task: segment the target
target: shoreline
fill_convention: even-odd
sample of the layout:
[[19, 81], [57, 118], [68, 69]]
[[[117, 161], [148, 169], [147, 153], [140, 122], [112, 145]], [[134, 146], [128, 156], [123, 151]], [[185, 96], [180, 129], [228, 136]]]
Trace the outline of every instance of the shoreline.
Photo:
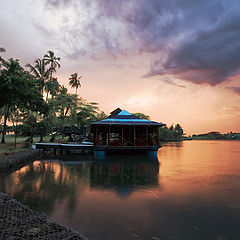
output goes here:
[[[70, 228], [63, 226], [57, 223], [44, 213], [39, 213], [31, 209], [26, 205], [12, 198], [5, 193], [0, 192], [0, 233], [1, 239], [66, 239], [87, 240], [87, 238], [83, 237], [79, 232], [75, 231]], [[43, 152], [40, 148], [35, 150], [29, 150], [18, 152], [0, 157], [0, 174], [10, 173], [19, 169], [34, 161], [42, 156]]]
[[43, 213], [39, 213], [31, 209], [27, 206], [21, 203], [16, 200], [11, 198], [6, 194], [0, 192], [0, 233], [1, 239], [66, 239], [87, 240], [87, 238], [83, 237], [79, 232], [75, 231], [70, 228], [63, 226], [57, 223], [45, 214]]
[[31, 149], [29, 150], [23, 151], [3, 156], [0, 157], [0, 173], [2, 173], [10, 171], [14, 171], [26, 165], [27, 164], [32, 162], [36, 160], [36, 158], [40, 158], [42, 156], [43, 152], [42, 150], [35, 150]]

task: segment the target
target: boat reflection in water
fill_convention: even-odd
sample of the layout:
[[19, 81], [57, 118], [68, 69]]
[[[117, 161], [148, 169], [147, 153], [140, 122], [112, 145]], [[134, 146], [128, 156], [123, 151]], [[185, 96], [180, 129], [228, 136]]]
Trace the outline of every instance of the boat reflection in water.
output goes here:
[[133, 159], [125, 156], [125, 159], [114, 159], [109, 159], [105, 161], [97, 161], [92, 164], [90, 174], [90, 187], [94, 189], [107, 189], [116, 191], [119, 195], [124, 196], [128, 196], [132, 192], [138, 189], [150, 187], [158, 186], [159, 165], [158, 161], [152, 161], [148, 159], [145, 159], [140, 156], [136, 159], [136, 155]]

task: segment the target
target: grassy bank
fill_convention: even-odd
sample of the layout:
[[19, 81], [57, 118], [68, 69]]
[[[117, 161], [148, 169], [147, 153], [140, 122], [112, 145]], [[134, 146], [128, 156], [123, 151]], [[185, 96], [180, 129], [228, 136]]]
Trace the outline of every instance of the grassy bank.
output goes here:
[[[5, 154], [10, 154], [16, 152], [23, 151], [29, 149], [30, 146], [26, 146], [25, 142], [24, 141], [29, 138], [27, 137], [18, 136], [17, 141], [16, 148], [14, 148], [14, 143], [15, 139], [14, 135], [6, 135], [5, 138], [6, 144], [0, 144], [0, 156], [7, 155]], [[39, 141], [39, 137], [34, 137], [34, 142], [35, 142]]]

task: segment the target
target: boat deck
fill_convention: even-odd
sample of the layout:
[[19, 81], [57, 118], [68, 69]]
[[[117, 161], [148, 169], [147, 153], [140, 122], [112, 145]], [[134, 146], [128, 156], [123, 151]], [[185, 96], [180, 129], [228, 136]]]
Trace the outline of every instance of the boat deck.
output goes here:
[[91, 152], [94, 151], [116, 152], [135, 152], [139, 151], [140, 152], [157, 151], [160, 147], [161, 146], [98, 146], [91, 144], [73, 144], [67, 143], [69, 144], [53, 143], [36, 143], [36, 149], [42, 149], [46, 151], [50, 150], [54, 150], [54, 151], [58, 150], [62, 151], [65, 150], [69, 151], [74, 150], [78, 150], [82, 151], [86, 150]]
[[36, 143], [36, 149], [51, 150], [51, 149], [66, 150], [93, 150], [93, 144], [69, 144], [53, 143]]

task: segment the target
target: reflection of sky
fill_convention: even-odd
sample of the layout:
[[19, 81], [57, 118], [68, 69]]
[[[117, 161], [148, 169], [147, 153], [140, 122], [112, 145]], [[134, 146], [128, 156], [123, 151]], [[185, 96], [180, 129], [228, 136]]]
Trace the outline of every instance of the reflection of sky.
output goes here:
[[[186, 194], [188, 196], [189, 192], [201, 194], [207, 198], [210, 196], [219, 197], [219, 201], [222, 201], [223, 197], [221, 196], [224, 190], [230, 191], [233, 184], [239, 184], [239, 177], [240, 173], [239, 164], [239, 152], [237, 149], [240, 142], [231, 142], [227, 143], [223, 141], [201, 141], [199, 142], [191, 141], [189, 142], [183, 142], [180, 146], [176, 146], [175, 143], [170, 143], [160, 149], [158, 155], [162, 164], [161, 167], [160, 181], [163, 187], [166, 183], [168, 189], [168, 193], [175, 195], [179, 193], [181, 195]], [[225, 195], [224, 199], [232, 196], [230, 195]], [[175, 162], [171, 160], [175, 158]], [[218, 191], [212, 191], [214, 189]], [[203, 194], [207, 192], [207, 195]]]
[[239, 142], [207, 141], [188, 141], [180, 143], [167, 143], [158, 151], [159, 165], [138, 156], [120, 156], [99, 162], [64, 162], [56, 160], [38, 161], [7, 176], [0, 177], [1, 190], [7, 193], [33, 208], [47, 213], [59, 222], [80, 231], [91, 239], [132, 239], [136, 234], [141, 239], [150, 239], [155, 236], [161, 239], [217, 239], [221, 236], [227, 239], [239, 239], [240, 233], [238, 226], [240, 214], [240, 196], [238, 190], [240, 186]]

